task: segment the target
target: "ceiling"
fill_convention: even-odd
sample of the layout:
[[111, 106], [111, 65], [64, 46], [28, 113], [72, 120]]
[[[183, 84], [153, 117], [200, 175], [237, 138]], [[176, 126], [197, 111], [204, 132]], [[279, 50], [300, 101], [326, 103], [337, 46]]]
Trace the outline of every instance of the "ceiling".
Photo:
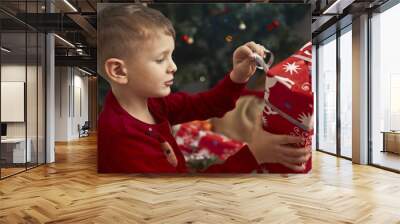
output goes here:
[[[97, 3], [123, 2], [121, 3], [136, 2], [133, 0], [48, 0], [52, 8], [52, 13], [49, 13], [50, 9], [46, 7], [45, 0], [37, 1], [0, 0], [0, 22], [2, 33], [2, 45], [13, 49], [15, 54], [26, 54], [25, 49], [25, 30], [44, 32], [53, 32], [74, 45], [74, 47], [66, 43], [59, 38], [55, 38], [56, 50], [56, 64], [61, 65], [85, 65], [96, 71], [96, 35], [97, 37], [96, 25]], [[355, 14], [380, 5], [388, 0], [284, 0], [271, 0], [269, 1], [251, 1], [255, 2], [284, 3], [304, 3], [311, 4], [312, 12], [312, 34], [313, 38], [321, 33], [338, 20], [349, 14]], [[29, 37], [27, 52], [33, 52], [36, 47], [35, 43], [30, 43]], [[336, 1], [340, 1], [334, 10], [329, 11], [329, 14], [324, 14], [324, 11], [334, 5]], [[203, 0], [196, 1], [185, 1], [185, 3], [192, 2], [206, 2]], [[171, 0], [167, 1], [160, 0], [152, 2], [171, 2]], [[226, 2], [232, 2], [232, 0], [226, 0]], [[182, 2], [178, 0], [174, 2]]]

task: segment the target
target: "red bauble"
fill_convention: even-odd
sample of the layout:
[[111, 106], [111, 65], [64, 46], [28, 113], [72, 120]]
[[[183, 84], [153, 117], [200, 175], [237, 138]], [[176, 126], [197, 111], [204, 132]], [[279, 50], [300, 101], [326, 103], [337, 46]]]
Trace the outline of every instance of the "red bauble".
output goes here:
[[181, 38], [183, 41], [187, 43], [189, 39], [189, 36], [185, 34], [186, 35], [182, 35]]
[[268, 31], [272, 31], [272, 30], [277, 28], [281, 25], [280, 24], [279, 20], [273, 20], [271, 23], [266, 26], [266, 27]]
[[280, 25], [280, 24], [279, 20], [273, 20], [272, 25], [273, 23], [274, 28], [278, 28]]

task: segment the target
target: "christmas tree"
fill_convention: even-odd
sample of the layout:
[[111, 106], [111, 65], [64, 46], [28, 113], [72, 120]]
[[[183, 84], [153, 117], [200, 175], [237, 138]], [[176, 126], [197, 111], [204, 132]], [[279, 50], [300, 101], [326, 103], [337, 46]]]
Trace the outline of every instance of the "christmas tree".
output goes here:
[[[232, 4], [228, 3], [200, 4], [167, 4], [155, 3], [148, 6], [159, 10], [172, 21], [177, 34], [175, 51], [173, 55], [174, 60], [178, 67], [174, 82], [173, 91], [182, 90], [192, 92], [204, 90], [213, 86], [228, 72], [232, 69], [232, 56], [235, 48], [251, 40], [263, 45], [275, 54], [275, 64], [289, 56], [311, 39], [311, 15], [310, 6], [305, 4], [273, 4], [251, 3]], [[99, 85], [99, 103], [102, 104], [104, 95], [108, 88], [103, 79]], [[256, 81], [258, 76], [263, 83], [263, 73], [259, 71], [257, 76], [251, 79], [250, 88]]]
[[[177, 34], [174, 58], [178, 68], [175, 78], [174, 90], [179, 90], [189, 83], [203, 82], [207, 83], [206, 87], [211, 87], [227, 73], [232, 67], [232, 54], [237, 47], [249, 41], [254, 41], [263, 45], [274, 53], [276, 63], [290, 55], [303, 45], [310, 40], [310, 13], [308, 5], [300, 4], [258, 4], [254, 3], [238, 4], [227, 4], [219, 3], [217, 4], [153, 4], [148, 6], [158, 9], [172, 21]], [[298, 32], [303, 29], [307, 32]]]

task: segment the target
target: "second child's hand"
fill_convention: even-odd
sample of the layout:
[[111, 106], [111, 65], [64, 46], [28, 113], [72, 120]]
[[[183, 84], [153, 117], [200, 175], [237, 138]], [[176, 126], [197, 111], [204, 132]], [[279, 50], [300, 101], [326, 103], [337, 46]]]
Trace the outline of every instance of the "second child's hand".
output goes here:
[[298, 171], [303, 171], [305, 168], [305, 164], [310, 157], [312, 152], [310, 147], [306, 147], [300, 148], [292, 146], [292, 145], [303, 142], [303, 138], [287, 135], [278, 135], [267, 132], [262, 128], [262, 122], [260, 117], [258, 117], [254, 125], [251, 138], [248, 144], [250, 150], [259, 164], [266, 163], [279, 163], [293, 170]]

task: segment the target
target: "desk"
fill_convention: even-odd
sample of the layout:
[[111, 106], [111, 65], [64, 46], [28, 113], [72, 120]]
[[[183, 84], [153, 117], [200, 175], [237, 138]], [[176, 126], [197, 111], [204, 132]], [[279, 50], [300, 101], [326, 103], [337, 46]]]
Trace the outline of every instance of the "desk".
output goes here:
[[390, 152], [400, 154], [400, 131], [391, 131], [387, 132], [380, 132], [383, 133], [383, 151], [381, 152]]
[[[31, 146], [32, 142], [30, 138], [27, 138], [27, 140], [25, 143], [25, 138], [8, 138], [4, 139], [1, 139], [1, 159], [5, 159], [6, 163], [20, 163], [31, 162]], [[27, 143], [26, 154], [25, 151], [25, 145], [27, 141]], [[26, 160], [27, 157], [27, 162]]]

